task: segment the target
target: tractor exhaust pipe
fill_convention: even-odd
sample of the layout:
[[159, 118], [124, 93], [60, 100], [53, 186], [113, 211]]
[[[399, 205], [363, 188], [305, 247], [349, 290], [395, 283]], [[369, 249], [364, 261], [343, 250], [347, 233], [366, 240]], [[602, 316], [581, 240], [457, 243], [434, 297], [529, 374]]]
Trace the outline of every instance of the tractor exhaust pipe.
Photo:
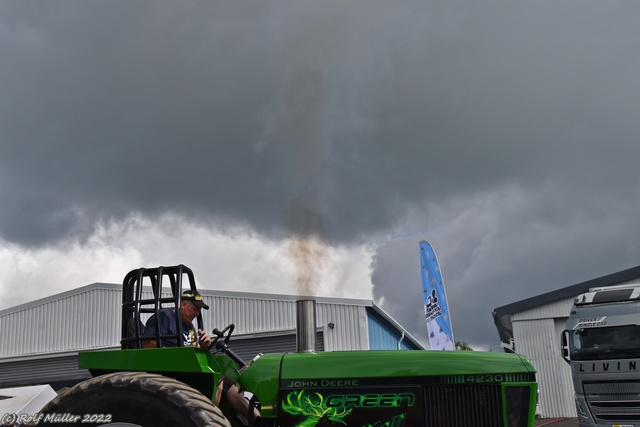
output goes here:
[[297, 352], [302, 352], [311, 353], [316, 352], [316, 304], [315, 300], [298, 300], [296, 303], [296, 346]]

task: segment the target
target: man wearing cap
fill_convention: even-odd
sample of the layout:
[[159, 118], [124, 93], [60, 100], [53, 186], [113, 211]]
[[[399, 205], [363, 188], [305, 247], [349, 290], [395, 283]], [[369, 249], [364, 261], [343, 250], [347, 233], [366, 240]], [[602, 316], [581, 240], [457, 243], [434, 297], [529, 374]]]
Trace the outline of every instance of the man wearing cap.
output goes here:
[[[196, 290], [189, 290], [182, 293], [180, 307], [182, 322], [183, 346], [192, 346], [207, 349], [211, 346], [211, 340], [204, 330], [198, 330], [197, 334], [192, 322], [199, 316], [202, 308], [209, 309], [209, 307], [203, 300], [202, 296]], [[177, 334], [175, 317], [176, 315], [174, 308], [166, 308], [158, 311], [158, 319], [154, 313], [147, 321], [143, 336], [148, 337], [156, 336], [156, 333], [159, 327], [160, 335]], [[176, 339], [162, 339], [163, 347], [178, 347]], [[156, 340], [142, 342], [143, 348], [154, 348], [159, 346]]]
[[[199, 329], [197, 336], [192, 321], [200, 315], [200, 309], [209, 309], [208, 305], [204, 302], [202, 297], [196, 290], [189, 290], [181, 293], [181, 305], [180, 303], [182, 322], [183, 346], [190, 346], [207, 349], [211, 347], [211, 340], [204, 330]], [[155, 337], [158, 326], [160, 330], [160, 335], [176, 335], [176, 314], [174, 308], [166, 308], [158, 311], [158, 321], [155, 314], [148, 319], [143, 335], [145, 337]], [[249, 414], [249, 408], [248, 401], [239, 392], [233, 381], [225, 377], [220, 383], [217, 392], [215, 404], [219, 406], [222, 396], [226, 398], [235, 411], [245, 417]], [[163, 347], [178, 347], [176, 339], [162, 339]], [[143, 348], [154, 348], [158, 346], [156, 340], [142, 341]], [[260, 417], [260, 412], [254, 408], [253, 412], [254, 426]]]

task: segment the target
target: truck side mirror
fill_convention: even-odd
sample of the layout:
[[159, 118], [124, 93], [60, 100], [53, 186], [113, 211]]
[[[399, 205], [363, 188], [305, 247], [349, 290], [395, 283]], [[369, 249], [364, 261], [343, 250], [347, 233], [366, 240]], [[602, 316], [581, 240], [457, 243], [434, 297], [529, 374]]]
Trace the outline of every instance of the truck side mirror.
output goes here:
[[561, 348], [562, 356], [565, 361], [570, 364], [571, 360], [570, 361], [569, 342], [569, 332], [568, 330], [564, 330], [561, 334]]

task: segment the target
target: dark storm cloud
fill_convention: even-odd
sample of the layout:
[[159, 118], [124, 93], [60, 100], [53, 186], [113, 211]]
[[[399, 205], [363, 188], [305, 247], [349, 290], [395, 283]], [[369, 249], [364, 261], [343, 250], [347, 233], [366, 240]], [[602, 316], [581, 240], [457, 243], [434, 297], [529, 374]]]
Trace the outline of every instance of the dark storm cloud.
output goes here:
[[[5, 12], [3, 52], [11, 64], [3, 78], [4, 177], [17, 183], [1, 222], [4, 237], [14, 241], [37, 244], [74, 232], [73, 223], [123, 216], [134, 210], [149, 215], [169, 210], [204, 220], [241, 222], [262, 233], [275, 236], [288, 227], [288, 215], [300, 206], [324, 218], [325, 228], [309, 230], [333, 241], [359, 235], [359, 222], [369, 231], [391, 220], [389, 207], [377, 196], [380, 188], [370, 176], [385, 160], [372, 152], [392, 142], [377, 140], [380, 95], [366, 93], [391, 77], [386, 67], [393, 49], [403, 47], [394, 27], [401, 22], [396, 12], [385, 18], [383, 6], [367, 8], [368, 15], [359, 16], [359, 8], [335, 3], [327, 7], [311, 4], [230, 8], [198, 4], [183, 8], [168, 4], [140, 3], [123, 5], [63, 3], [68, 7], [18, 5]], [[33, 202], [43, 211], [61, 212], [64, 221], [41, 222], [27, 207]], [[17, 216], [29, 227], [12, 227]]]
[[[637, 24], [640, 4], [619, 1], [462, 2], [444, 1], [130, 2], [0, 2], [0, 197], [0, 237], [18, 245], [34, 247], [89, 235], [100, 221], [119, 221], [134, 213], [152, 218], [168, 213], [221, 229], [240, 226], [270, 238], [313, 235], [329, 243], [354, 244], [407, 228], [412, 238], [381, 246], [372, 264], [376, 298], [383, 295], [388, 304], [402, 306], [389, 275], [405, 263], [418, 265], [417, 240], [427, 238], [436, 246], [447, 279], [459, 283], [448, 295], [456, 310], [485, 316], [496, 306], [546, 290], [635, 265], [638, 253], [635, 223], [640, 187], [636, 163], [640, 155], [638, 109], [640, 99]], [[589, 246], [604, 246], [600, 266], [584, 261]], [[468, 335], [487, 337], [485, 333], [469, 318]], [[414, 282], [413, 271], [400, 282]]]
[[576, 197], [554, 198], [540, 190], [507, 187], [479, 196], [441, 203], [412, 213], [405, 229], [401, 229], [395, 238], [380, 245], [372, 263], [372, 281], [374, 285], [374, 295], [389, 312], [416, 337], [426, 337], [423, 306], [419, 294], [420, 289], [418, 240], [428, 238], [437, 253], [445, 283], [455, 338], [473, 345], [499, 349], [499, 341], [491, 314], [495, 308], [632, 267], [638, 266], [640, 258], [640, 234], [637, 230], [635, 217], [640, 208], [639, 200], [617, 200], [615, 204], [607, 197], [595, 197], [588, 203], [575, 204]]

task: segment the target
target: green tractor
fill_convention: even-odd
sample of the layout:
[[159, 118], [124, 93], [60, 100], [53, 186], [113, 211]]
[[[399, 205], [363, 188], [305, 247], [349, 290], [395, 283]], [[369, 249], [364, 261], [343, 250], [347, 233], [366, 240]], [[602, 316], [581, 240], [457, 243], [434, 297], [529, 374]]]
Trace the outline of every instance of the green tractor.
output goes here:
[[[84, 424], [130, 427], [140, 426], [311, 427], [344, 426], [357, 427], [533, 427], [537, 393], [534, 366], [524, 357], [516, 354], [458, 351], [361, 351], [317, 352], [308, 350], [282, 354], [259, 354], [247, 363], [233, 352], [230, 340], [235, 326], [213, 331], [213, 344], [210, 350], [189, 347], [143, 348], [144, 340], [176, 340], [181, 345], [181, 323], [177, 321], [178, 334], [143, 337], [143, 318], [165, 307], [175, 307], [179, 310], [183, 288], [197, 289], [192, 271], [183, 265], [131, 271], [124, 279], [123, 288], [121, 349], [79, 353], [79, 366], [90, 371], [93, 378], [77, 384], [52, 400], [40, 413], [39, 424], [73, 425]], [[216, 406], [216, 391], [223, 376], [236, 384], [246, 397], [250, 408], [257, 408], [261, 416], [257, 418], [239, 416], [224, 403]], [[202, 317], [197, 317], [198, 328], [202, 328]], [[189, 284], [182, 284], [185, 275]]]

